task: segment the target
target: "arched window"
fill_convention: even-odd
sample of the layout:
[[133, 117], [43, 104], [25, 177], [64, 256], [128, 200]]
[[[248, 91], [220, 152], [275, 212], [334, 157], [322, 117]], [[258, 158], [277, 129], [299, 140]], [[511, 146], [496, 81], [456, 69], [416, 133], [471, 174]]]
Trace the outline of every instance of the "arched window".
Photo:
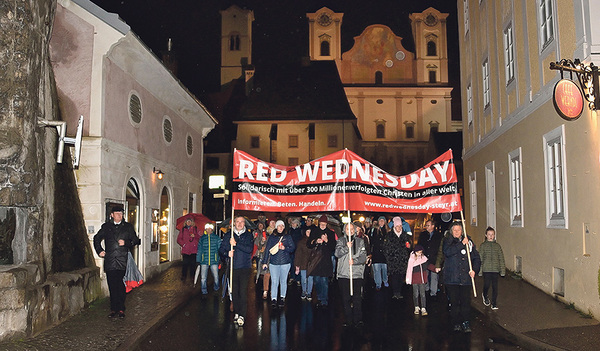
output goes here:
[[431, 40], [427, 42], [427, 56], [437, 56], [437, 48], [436, 43], [432, 40]]
[[229, 40], [229, 47], [230, 51], [239, 51], [240, 49], [240, 38], [239, 34], [231, 34]]
[[322, 42], [321, 40], [320, 55], [323, 56], [330, 56], [330, 45], [329, 41], [323, 40]]
[[375, 76], [375, 84], [379, 84], [379, 85], [383, 84], [383, 79], [382, 72], [380, 71], [376, 71]]
[[385, 124], [383, 123], [378, 123], [376, 126], [376, 138], [381, 139], [385, 138]]
[[159, 253], [160, 263], [168, 262], [170, 258], [170, 249], [169, 245], [170, 239], [169, 221], [170, 215], [170, 208], [169, 193], [166, 187], [164, 187], [161, 194], [160, 201], [160, 209], [158, 222], [159, 248]]
[[[136, 233], [142, 238], [140, 234], [139, 216], [140, 200], [141, 200], [140, 195], [139, 186], [134, 178], [130, 178], [127, 184], [126, 196], [127, 208], [126, 221], [132, 224]], [[135, 246], [132, 250], [132, 254], [135, 260], [139, 265], [139, 246]]]

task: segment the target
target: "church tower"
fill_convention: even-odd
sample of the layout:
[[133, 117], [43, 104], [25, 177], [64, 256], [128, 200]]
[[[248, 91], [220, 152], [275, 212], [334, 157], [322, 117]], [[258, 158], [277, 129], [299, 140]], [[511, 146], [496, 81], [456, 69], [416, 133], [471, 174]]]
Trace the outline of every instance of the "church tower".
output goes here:
[[309, 55], [311, 60], [316, 61], [341, 59], [341, 29], [343, 13], [335, 13], [327, 7], [323, 7], [315, 13], [307, 13], [309, 24]]
[[241, 77], [246, 74], [245, 68], [252, 64], [252, 23], [254, 20], [254, 15], [253, 11], [240, 8], [234, 5], [225, 10], [220, 11], [222, 24], [221, 35], [221, 86]]
[[415, 46], [416, 54], [415, 60], [417, 74], [416, 79], [418, 84], [448, 84], [448, 66], [447, 43], [446, 21], [447, 15], [431, 7], [420, 13], [416, 13], [410, 14], [411, 23]]

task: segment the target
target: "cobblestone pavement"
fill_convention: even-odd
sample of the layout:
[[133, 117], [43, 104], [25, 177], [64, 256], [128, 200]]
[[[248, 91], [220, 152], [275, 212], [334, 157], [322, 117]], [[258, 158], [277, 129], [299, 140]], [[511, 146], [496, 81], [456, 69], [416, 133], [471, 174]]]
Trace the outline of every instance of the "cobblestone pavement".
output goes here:
[[99, 350], [130, 349], [130, 344], [149, 333], [171, 314], [177, 311], [177, 307], [183, 305], [192, 296], [200, 292], [199, 287], [194, 289], [189, 279], [185, 285], [180, 279], [180, 266], [174, 266], [147, 283], [129, 293], [126, 302], [126, 318], [122, 320], [106, 318], [110, 311], [108, 298], [101, 299], [86, 309], [62, 323], [43, 332], [32, 338], [0, 343], [0, 350], [84, 350], [88, 351]]

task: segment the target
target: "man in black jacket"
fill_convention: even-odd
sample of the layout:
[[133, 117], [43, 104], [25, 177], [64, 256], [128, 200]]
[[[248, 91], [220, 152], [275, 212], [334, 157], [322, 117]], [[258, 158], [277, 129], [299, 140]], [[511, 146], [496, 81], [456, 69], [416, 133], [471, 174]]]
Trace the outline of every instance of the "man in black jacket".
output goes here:
[[[426, 230], [421, 233], [418, 239], [418, 244], [424, 247], [424, 251], [423, 252], [428, 260], [428, 268], [430, 267], [434, 268], [435, 266], [442, 237], [441, 233], [435, 230], [435, 224], [433, 220], [427, 220], [425, 223], [425, 228]], [[429, 269], [428, 272], [429, 275], [426, 287], [432, 297], [436, 296], [438, 289], [438, 282], [439, 280], [438, 273], [433, 270]]]
[[[104, 259], [104, 268], [106, 275], [110, 296], [111, 312], [108, 317], [113, 318], [117, 316], [120, 318], [124, 318], [126, 291], [123, 279], [126, 271], [129, 250], [135, 245], [139, 245], [141, 241], [136, 234], [132, 224], [128, 223], [123, 220], [123, 212], [124, 210], [122, 206], [113, 206], [111, 210], [111, 220], [103, 224], [100, 230], [94, 237], [94, 247], [98, 255]], [[100, 245], [104, 239], [104, 248]]]

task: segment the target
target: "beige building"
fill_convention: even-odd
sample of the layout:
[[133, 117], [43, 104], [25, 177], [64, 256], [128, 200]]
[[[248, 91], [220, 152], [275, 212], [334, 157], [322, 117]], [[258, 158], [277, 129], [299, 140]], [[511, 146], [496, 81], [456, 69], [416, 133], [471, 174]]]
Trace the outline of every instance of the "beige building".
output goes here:
[[598, 299], [598, 277], [600, 214], [593, 201], [600, 196], [599, 170], [598, 113], [588, 109], [587, 102], [580, 118], [574, 121], [563, 120], [554, 108], [552, 100], [554, 86], [561, 77], [560, 72], [549, 69], [550, 63], [564, 59], [580, 59], [586, 63], [600, 63], [600, 56], [591, 54], [600, 41], [600, 29], [592, 18], [600, 8], [599, 1], [563, 1], [551, 0], [517, 1], [458, 0], [462, 95], [465, 191], [465, 211], [467, 230], [477, 243], [482, 243], [486, 226], [496, 227], [498, 242], [502, 245], [508, 268], [521, 273], [524, 279], [542, 290], [595, 316], [600, 315]]
[[309, 43], [311, 60], [335, 60], [350, 107], [357, 119], [357, 124], [362, 136], [361, 148], [363, 156], [393, 174], [407, 174], [429, 161], [425, 157], [430, 131], [447, 132], [461, 130], [461, 122], [451, 120], [451, 87], [448, 81], [448, 66], [446, 20], [448, 15], [431, 8], [410, 15], [415, 52], [408, 51], [402, 44], [402, 38], [395, 35], [388, 26], [377, 24], [367, 26], [361, 35], [354, 38], [354, 46], [344, 54], [340, 52], [342, 13], [335, 13], [325, 6], [316, 12], [307, 14], [309, 21]]

